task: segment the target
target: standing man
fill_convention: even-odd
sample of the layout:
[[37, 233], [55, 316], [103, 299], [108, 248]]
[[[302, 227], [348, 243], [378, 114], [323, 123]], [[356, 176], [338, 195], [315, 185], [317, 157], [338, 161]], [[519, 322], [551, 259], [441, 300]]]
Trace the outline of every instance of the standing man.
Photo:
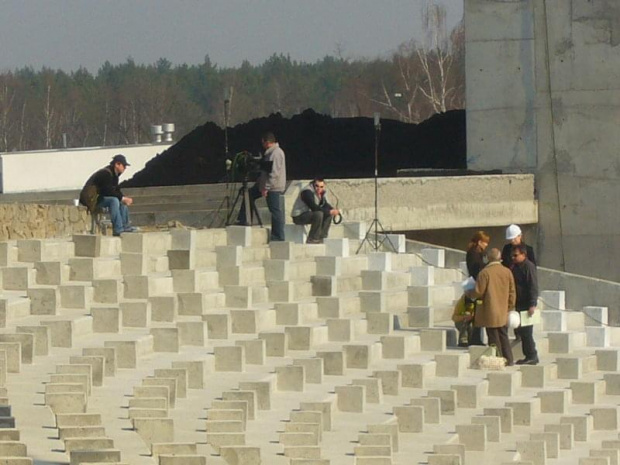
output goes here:
[[[538, 286], [536, 266], [528, 258], [528, 252], [525, 244], [520, 244], [513, 247], [511, 256], [512, 260], [511, 270], [514, 277], [516, 288], [516, 310], [520, 312], [526, 312], [531, 318], [536, 310], [538, 294]], [[522, 350], [525, 358], [516, 362], [517, 364], [534, 365], [538, 364], [539, 362], [536, 346], [533, 336], [533, 324], [522, 326], [515, 329], [515, 335], [521, 339], [522, 345]]]
[[[272, 132], [267, 132], [262, 135], [261, 140], [262, 146], [265, 151], [261, 166], [259, 178], [255, 185], [248, 191], [251, 205], [261, 196], [265, 198], [272, 218], [270, 241], [284, 241], [284, 224], [285, 220], [282, 204], [282, 198], [286, 185], [286, 168], [285, 155]], [[248, 225], [245, 211], [245, 206], [242, 202], [238, 218], [238, 224]]]
[[494, 248], [487, 254], [489, 262], [483, 270], [479, 273], [475, 288], [469, 297], [482, 299], [482, 306], [477, 309], [474, 324], [478, 327], [485, 327], [489, 345], [495, 345], [501, 356], [505, 358], [507, 367], [514, 365], [512, 350], [509, 341], [507, 331], [508, 312], [515, 306], [516, 297], [514, 280], [511, 271], [501, 265], [501, 253], [498, 248]]
[[124, 232], [134, 232], [138, 230], [130, 225], [128, 208], [133, 202], [132, 198], [124, 196], [118, 185], [120, 175], [123, 174], [127, 166], [130, 166], [124, 155], [120, 154], [114, 156], [109, 165], [97, 171], [87, 180], [85, 185], [80, 194], [80, 203], [88, 207], [92, 215], [94, 208], [108, 208], [110, 213], [110, 217], [113, 227], [113, 236], [119, 236]]
[[524, 242], [521, 228], [517, 224], [512, 224], [507, 227], [505, 237], [507, 242], [502, 249], [502, 264], [510, 269], [512, 263], [511, 254], [514, 246], [521, 244], [526, 247], [528, 259], [536, 266], [537, 264], [533, 248]]
[[292, 218], [295, 225], [303, 225], [310, 224], [311, 226], [307, 241], [308, 244], [320, 244], [328, 235], [333, 218], [339, 214], [339, 210], [332, 207], [328, 201], [327, 196], [327, 189], [323, 178], [316, 178], [302, 189], [299, 196], [295, 202], [292, 212]]

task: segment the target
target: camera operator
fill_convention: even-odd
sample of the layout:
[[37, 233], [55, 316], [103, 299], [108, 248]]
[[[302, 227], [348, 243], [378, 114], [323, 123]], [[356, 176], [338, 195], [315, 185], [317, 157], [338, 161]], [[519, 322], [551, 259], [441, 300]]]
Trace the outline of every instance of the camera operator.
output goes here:
[[[272, 219], [270, 241], [284, 241], [284, 214], [282, 206], [282, 196], [285, 189], [286, 181], [286, 170], [285, 155], [272, 132], [267, 132], [262, 135], [261, 139], [262, 145], [265, 150], [264, 156], [261, 162], [259, 179], [248, 191], [251, 205], [260, 197], [265, 197]], [[238, 218], [238, 224], [247, 225], [247, 221], [244, 204], [242, 203]]]
[[298, 225], [310, 224], [311, 226], [307, 241], [308, 244], [320, 244], [328, 235], [330, 227], [332, 222], [332, 218], [340, 214], [339, 210], [332, 207], [329, 203], [327, 197], [327, 189], [323, 178], [316, 178], [302, 189], [293, 207], [292, 214], [293, 222]]

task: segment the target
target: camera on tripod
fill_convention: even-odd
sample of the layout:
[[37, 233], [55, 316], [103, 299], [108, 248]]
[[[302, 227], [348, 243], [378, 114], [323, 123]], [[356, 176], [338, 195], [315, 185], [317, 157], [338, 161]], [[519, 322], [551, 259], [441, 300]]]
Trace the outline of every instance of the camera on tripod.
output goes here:
[[257, 178], [261, 170], [265, 170], [263, 159], [261, 155], [256, 156], [248, 151], [241, 151], [233, 156], [229, 156], [226, 160], [226, 168], [229, 173], [229, 177], [232, 182], [239, 182], [252, 180]]

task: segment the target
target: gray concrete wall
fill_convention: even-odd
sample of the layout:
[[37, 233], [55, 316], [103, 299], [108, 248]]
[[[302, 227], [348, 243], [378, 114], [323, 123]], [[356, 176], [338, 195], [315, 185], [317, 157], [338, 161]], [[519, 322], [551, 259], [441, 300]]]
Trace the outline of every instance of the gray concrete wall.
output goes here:
[[620, 282], [620, 247], [615, 246], [620, 239], [620, 152], [620, 2], [614, 0], [465, 0], [467, 96], [468, 167], [475, 169], [503, 169], [515, 172], [535, 173], [539, 213], [537, 247], [542, 265]]
[[[378, 180], [379, 220], [386, 231], [402, 231], [475, 227], [503, 226], [513, 223], [533, 224], [538, 221], [537, 203], [534, 198], [534, 175], [484, 175], [480, 176], [399, 178], [383, 178]], [[366, 221], [369, 225], [375, 216], [374, 207], [374, 179], [341, 179], [326, 181], [333, 194], [331, 201], [343, 209], [346, 221]], [[290, 212], [301, 187], [310, 181], [294, 181], [287, 190], [285, 198], [287, 217], [290, 223]]]

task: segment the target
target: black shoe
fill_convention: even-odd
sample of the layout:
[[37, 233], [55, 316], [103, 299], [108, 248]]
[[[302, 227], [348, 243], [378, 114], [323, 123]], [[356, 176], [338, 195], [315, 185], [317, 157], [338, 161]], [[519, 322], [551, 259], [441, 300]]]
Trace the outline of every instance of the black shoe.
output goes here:
[[538, 358], [528, 359], [526, 358], [524, 359], [519, 360], [515, 363], [518, 365], [536, 365], [539, 363], [539, 359]]
[[307, 239], [306, 244], [322, 244], [323, 242], [322, 240], [318, 239]]
[[115, 237], [120, 237], [121, 235], [121, 233], [114, 232], [113, 235]]

